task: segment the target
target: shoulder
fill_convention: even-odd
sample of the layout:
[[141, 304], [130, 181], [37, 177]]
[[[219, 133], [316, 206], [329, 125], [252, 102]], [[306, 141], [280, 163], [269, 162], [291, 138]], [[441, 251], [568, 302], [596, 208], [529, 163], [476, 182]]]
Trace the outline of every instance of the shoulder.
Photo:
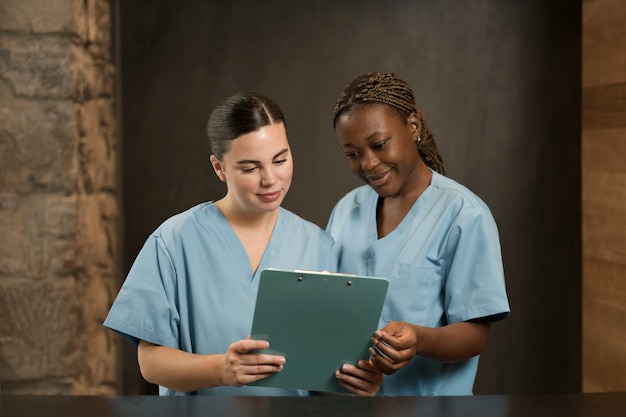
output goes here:
[[326, 243], [332, 244], [333, 240], [327, 232], [317, 225], [310, 221], [306, 220], [294, 213], [280, 206], [280, 211], [279, 220], [283, 226], [289, 229], [291, 233], [295, 233], [306, 236], [314, 236]]
[[452, 179], [433, 171], [431, 186], [440, 198], [444, 198], [454, 205], [458, 205], [459, 209], [476, 211], [481, 212], [485, 212], [491, 214], [490, 210], [486, 203], [477, 195], [467, 187]]
[[200, 225], [207, 227], [212, 221], [216, 221], [218, 214], [216, 206], [211, 202], [204, 202], [172, 216], [163, 222], [154, 232], [152, 236], [160, 237], [166, 241], [179, 238], [193, 231], [195, 233]]
[[477, 195], [465, 186], [447, 177], [434, 173], [432, 183], [436, 195], [438, 200], [441, 204], [439, 206], [445, 215], [444, 217], [449, 219], [452, 230], [456, 230], [458, 234], [462, 230], [482, 230], [497, 234], [497, 227], [495, 219], [491, 211], [485, 202]]
[[347, 210], [351, 210], [358, 207], [365, 206], [370, 206], [378, 197], [375, 191], [368, 185], [362, 185], [346, 193], [335, 205], [332, 211]]
[[339, 201], [346, 203], [351, 202], [355, 204], [362, 204], [369, 200], [373, 197], [377, 195], [373, 189], [368, 185], [363, 185], [353, 189], [344, 195]]

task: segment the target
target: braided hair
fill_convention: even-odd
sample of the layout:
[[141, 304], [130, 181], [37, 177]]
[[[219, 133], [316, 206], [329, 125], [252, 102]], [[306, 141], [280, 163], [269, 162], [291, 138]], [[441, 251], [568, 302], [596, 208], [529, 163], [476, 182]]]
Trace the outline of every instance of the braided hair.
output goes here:
[[419, 154], [428, 167], [445, 176], [445, 170], [441, 156], [432, 134], [429, 130], [425, 117], [421, 111], [416, 108], [414, 96], [411, 87], [404, 81], [392, 73], [378, 72], [371, 72], [359, 76], [346, 86], [336, 101], [333, 111], [333, 126], [335, 126], [338, 119], [341, 115], [350, 111], [352, 105], [383, 104], [395, 111], [406, 120], [411, 113], [416, 113], [421, 123], [420, 136], [422, 140], [417, 143]]

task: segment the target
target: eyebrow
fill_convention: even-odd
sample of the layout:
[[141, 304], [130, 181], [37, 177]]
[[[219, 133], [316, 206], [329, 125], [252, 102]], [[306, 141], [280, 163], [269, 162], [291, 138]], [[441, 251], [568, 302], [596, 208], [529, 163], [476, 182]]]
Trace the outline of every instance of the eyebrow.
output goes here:
[[[261, 162], [257, 160], [241, 160], [236, 162], [236, 164], [240, 165], [249, 164], [257, 164]], [[284, 148], [273, 156], [273, 160], [287, 153], [288, 152], [288, 148]]]
[[[365, 140], [368, 144], [373, 140], [375, 136], [380, 135], [388, 135], [388, 132], [384, 131], [377, 131], [375, 132], [374, 132], [365, 138]], [[351, 147], [356, 148], [356, 145], [355, 145], [351, 143], [346, 143], [348, 144], [343, 145], [343, 148]]]

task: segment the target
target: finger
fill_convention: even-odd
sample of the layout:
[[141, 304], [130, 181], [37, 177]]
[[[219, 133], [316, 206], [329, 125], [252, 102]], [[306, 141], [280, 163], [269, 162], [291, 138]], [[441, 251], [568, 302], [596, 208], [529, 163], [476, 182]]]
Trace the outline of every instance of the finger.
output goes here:
[[374, 366], [380, 371], [388, 375], [391, 375], [404, 366], [407, 362], [396, 362], [385, 356], [380, 354], [376, 349], [370, 348], [371, 360]]
[[354, 396], [363, 397], [371, 397], [375, 396], [378, 391], [379, 386], [374, 386], [363, 389], [362, 387], [351, 385], [345, 381], [339, 380], [339, 384], [341, 385], [349, 392]]
[[370, 349], [370, 353], [372, 353], [372, 348], [376, 354], [383, 356], [393, 361], [397, 361], [402, 360], [401, 353], [397, 349], [390, 345], [382, 341], [374, 341], [372, 346]]
[[236, 375], [236, 382], [234, 385], [239, 387], [245, 385], [255, 382], [268, 377], [276, 373], [278, 371], [270, 371], [272, 372], [245, 374], [241, 373]]
[[413, 355], [413, 350], [409, 348], [398, 348], [397, 346], [393, 346], [385, 342], [378, 342], [374, 341], [372, 347], [380, 354], [390, 359], [395, 362], [399, 362], [409, 360]]
[[354, 396], [355, 395], [354, 393], [356, 390], [356, 388], [342, 380], [337, 376], [339, 384], [343, 387], [344, 387], [347, 392]]
[[374, 365], [377, 369], [385, 374], [390, 375], [396, 371], [393, 367], [393, 363], [389, 361], [389, 359], [377, 353], [375, 353], [372, 348], [371, 353], [372, 357], [371, 360]]
[[256, 376], [261, 375], [262, 377], [266, 377], [277, 372], [283, 371], [284, 366], [281, 364], [277, 365], [261, 364], [263, 365], [258, 365], [246, 367], [246, 374]]
[[378, 371], [370, 372], [362, 368], [349, 365], [344, 365], [341, 370], [337, 371], [336, 375], [339, 380], [340, 384], [353, 394], [359, 396], [373, 396], [378, 390], [382, 381], [383, 375]]
[[357, 366], [355, 366], [348, 364], [343, 365], [340, 372], [348, 376], [360, 379], [369, 382], [377, 382], [382, 380], [382, 373], [369, 361], [362, 361], [364, 360], [358, 362]]
[[380, 373], [380, 372], [376, 367], [371, 360], [360, 360], [357, 364], [358, 369], [363, 369], [364, 371], [369, 372]]
[[392, 347], [398, 350], [402, 350], [408, 348], [411, 344], [410, 340], [406, 340], [401, 337], [402, 335], [398, 329], [395, 333], [391, 334], [387, 332], [386, 333], [385, 329], [376, 332], [373, 341], [387, 345]]
[[261, 365], [282, 366], [286, 363], [285, 357], [277, 355], [263, 354], [249, 354], [249, 358], [253, 363]]
[[395, 337], [399, 336], [404, 328], [404, 326], [402, 322], [389, 322], [388, 324], [381, 329], [377, 330], [378, 331], [374, 332], [380, 335], [384, 334], [390, 336], [395, 336]]
[[246, 338], [248, 339], [241, 340], [233, 344], [234, 348], [237, 353], [247, 353], [251, 351], [265, 349], [269, 348], [269, 342], [264, 340], [253, 340]]
[[276, 367], [283, 366], [286, 362], [285, 357], [276, 355], [265, 354], [247, 353], [242, 354], [234, 355], [232, 361], [233, 365], [238, 364], [241, 366], [252, 367], [264, 365]]
[[248, 365], [240, 364], [233, 368], [233, 375], [236, 382], [235, 385], [240, 386], [248, 384], [267, 377], [283, 370], [283, 365], [270, 365], [266, 364], [256, 365]]

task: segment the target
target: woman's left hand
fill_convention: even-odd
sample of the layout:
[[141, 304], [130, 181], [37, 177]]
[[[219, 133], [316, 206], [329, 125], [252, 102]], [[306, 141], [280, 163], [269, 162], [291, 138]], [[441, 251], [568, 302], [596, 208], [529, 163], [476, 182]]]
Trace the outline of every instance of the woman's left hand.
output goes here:
[[348, 364], [344, 364], [341, 369], [336, 372], [336, 376], [339, 380], [340, 384], [349, 391], [356, 396], [374, 396], [378, 391], [383, 381], [383, 375], [373, 364], [370, 360], [360, 360], [356, 366]]
[[373, 345], [370, 349], [372, 363], [381, 371], [385, 374], [390, 375], [407, 365], [416, 354], [418, 342], [417, 327], [405, 322], [390, 322], [383, 329], [376, 331], [372, 339]]

